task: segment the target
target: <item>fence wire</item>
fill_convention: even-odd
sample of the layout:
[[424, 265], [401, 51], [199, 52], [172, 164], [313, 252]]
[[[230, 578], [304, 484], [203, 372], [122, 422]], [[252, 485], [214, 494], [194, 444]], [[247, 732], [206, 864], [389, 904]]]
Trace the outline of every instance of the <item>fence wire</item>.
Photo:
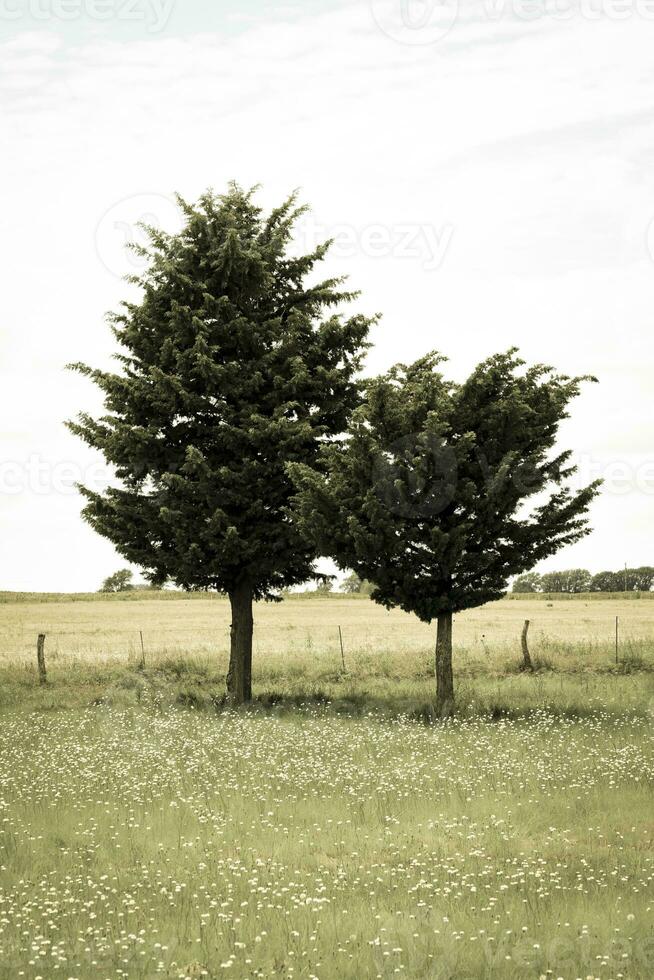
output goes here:
[[[146, 657], [152, 661], [189, 656], [226, 657], [229, 651], [230, 624], [174, 626], [147, 625], [142, 629], [130, 627], [82, 629], [44, 623], [37, 629], [27, 623], [0, 630], [0, 663], [34, 662], [38, 632], [45, 633], [48, 660], [52, 662], [80, 661], [84, 662], [133, 661]], [[260, 657], [335, 659], [380, 656], [433, 656], [435, 627], [416, 622], [409, 627], [402, 621], [384, 625], [340, 624], [269, 625], [254, 626], [253, 653]], [[532, 652], [544, 662], [603, 658], [614, 658], [616, 654], [615, 616], [593, 627], [587, 635], [564, 636], [546, 629], [547, 625], [532, 621], [529, 643]], [[508, 629], [506, 624], [494, 631], [489, 626], [455, 629], [455, 648], [457, 655], [484, 663], [499, 657], [519, 655], [521, 618], [517, 617]], [[617, 657], [641, 658], [645, 664], [654, 665], [654, 635], [637, 623], [635, 632], [626, 618], [620, 624], [617, 645]]]

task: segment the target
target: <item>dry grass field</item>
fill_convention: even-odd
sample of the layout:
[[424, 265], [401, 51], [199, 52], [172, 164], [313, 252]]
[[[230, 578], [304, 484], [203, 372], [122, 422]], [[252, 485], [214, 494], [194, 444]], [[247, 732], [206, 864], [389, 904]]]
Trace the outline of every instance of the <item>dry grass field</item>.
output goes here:
[[[136, 593], [119, 596], [51, 597], [57, 601], [11, 595], [0, 596], [0, 663], [33, 662], [37, 633], [46, 632], [48, 659], [63, 662], [129, 661], [141, 657], [141, 632], [147, 660], [184, 656], [209, 657], [225, 664], [228, 650], [230, 613], [227, 600], [218, 596]], [[508, 657], [519, 656], [521, 627], [525, 618], [530, 620], [530, 646], [534, 655], [561, 669], [601, 666], [613, 662], [615, 651], [615, 618], [619, 616], [620, 656], [651, 657], [654, 666], [654, 593], [651, 598], [509, 598], [455, 616], [455, 646], [459, 669], [501, 669]], [[293, 595], [281, 603], [259, 603], [255, 608], [255, 670], [281, 658], [286, 662], [314, 660], [317, 667], [341, 664], [339, 625], [348, 666], [354, 668], [360, 658], [382, 655], [412, 665], [416, 658], [431, 657], [435, 629], [398, 610], [387, 611], [363, 596], [319, 595]]]

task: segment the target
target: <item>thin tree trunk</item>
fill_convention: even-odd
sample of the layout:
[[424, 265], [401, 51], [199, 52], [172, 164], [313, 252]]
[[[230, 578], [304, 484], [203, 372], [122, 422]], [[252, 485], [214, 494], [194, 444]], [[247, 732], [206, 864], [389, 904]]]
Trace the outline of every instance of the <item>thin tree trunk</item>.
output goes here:
[[240, 583], [229, 595], [232, 617], [230, 636], [230, 660], [227, 678], [227, 690], [229, 702], [233, 705], [240, 705], [250, 701], [252, 696], [251, 675], [252, 662], [253, 602], [252, 589], [248, 583]]
[[454, 713], [454, 690], [452, 660], [452, 612], [439, 613], [437, 620], [437, 631], [435, 664], [436, 684], [436, 714], [442, 719], [451, 717]]
[[528, 670], [533, 672], [534, 668], [530, 655], [527, 639], [530, 621], [525, 619], [521, 636], [521, 643], [523, 658], [523, 669]]

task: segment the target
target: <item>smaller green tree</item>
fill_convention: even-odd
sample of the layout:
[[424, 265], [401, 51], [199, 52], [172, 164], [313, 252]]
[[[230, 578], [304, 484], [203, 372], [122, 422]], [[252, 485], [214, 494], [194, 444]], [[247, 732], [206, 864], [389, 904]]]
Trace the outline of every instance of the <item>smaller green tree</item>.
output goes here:
[[341, 585], [341, 591], [347, 594], [358, 594], [361, 590], [362, 582], [359, 576], [354, 572], [350, 572], [343, 581]]
[[541, 591], [541, 577], [539, 573], [535, 572], [529, 572], [517, 577], [514, 582], [512, 588], [512, 592], [516, 594], [532, 594]]
[[341, 591], [347, 594], [358, 594], [370, 596], [373, 590], [372, 584], [366, 580], [362, 580], [356, 572], [350, 572], [348, 576], [343, 580], [341, 587]]
[[323, 579], [317, 583], [314, 591], [320, 595], [327, 595], [333, 593], [333, 582], [329, 579]]
[[104, 579], [100, 592], [105, 593], [113, 593], [129, 591], [135, 589], [132, 583], [133, 573], [128, 569], [122, 569]]
[[[482, 362], [462, 385], [445, 380], [438, 367], [444, 358], [433, 352], [410, 366], [396, 365], [389, 373], [368, 382], [365, 402], [354, 414], [345, 446], [323, 446], [320, 467], [293, 464], [288, 468], [296, 487], [295, 506], [300, 527], [316, 543], [317, 551], [374, 583], [372, 598], [388, 608], [398, 606], [427, 622], [437, 619], [436, 659], [437, 713], [445, 718], [455, 710], [452, 659], [452, 620], [455, 613], [502, 597], [510, 579], [588, 533], [586, 512], [599, 487], [598, 481], [576, 492], [568, 484], [575, 471], [568, 451], [554, 451], [558, 427], [584, 379], [559, 375], [541, 364], [525, 370], [514, 349]], [[536, 495], [539, 501], [526, 513], [526, 504]]]

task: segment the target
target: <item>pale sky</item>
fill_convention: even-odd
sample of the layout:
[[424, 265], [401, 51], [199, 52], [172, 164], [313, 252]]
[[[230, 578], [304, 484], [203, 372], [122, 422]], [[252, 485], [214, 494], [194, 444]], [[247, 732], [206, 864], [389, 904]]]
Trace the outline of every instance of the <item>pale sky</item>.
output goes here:
[[451, 375], [460, 379], [483, 357], [516, 344], [528, 361], [547, 361], [566, 373], [595, 373], [601, 384], [586, 388], [562, 434], [562, 444], [574, 449], [584, 479], [605, 476], [605, 490], [592, 509], [593, 535], [549, 561], [545, 567], [605, 568], [654, 563], [654, 454], [651, 397], [654, 289], [654, 0], [483, 0], [352, 0], [348, 3], [179, 0], [0, 0], [0, 91], [3, 104], [0, 213], [3, 283], [0, 293], [2, 442], [0, 456], [0, 590], [91, 590], [125, 562], [82, 521], [74, 479], [101, 484], [107, 475], [101, 460], [65, 430], [62, 422], [80, 410], [99, 411], [100, 399], [90, 383], [63, 370], [70, 360], [106, 367], [115, 346], [103, 316], [128, 294], [122, 275], [134, 270], [124, 244], [141, 218], [175, 228], [174, 190], [193, 200], [209, 185], [220, 192], [229, 180], [263, 184], [260, 202], [272, 206], [296, 186], [313, 209], [301, 232], [302, 243], [337, 235], [328, 271], [347, 273], [365, 311], [382, 313], [366, 369], [374, 373], [437, 348], [449, 356]]

